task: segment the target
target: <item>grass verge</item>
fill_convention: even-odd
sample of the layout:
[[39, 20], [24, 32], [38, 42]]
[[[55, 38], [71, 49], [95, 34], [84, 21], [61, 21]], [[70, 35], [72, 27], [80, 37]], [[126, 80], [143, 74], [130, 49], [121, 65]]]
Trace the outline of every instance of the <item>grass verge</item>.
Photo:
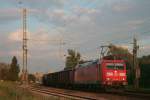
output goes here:
[[18, 85], [16, 83], [12, 82], [6, 82], [2, 81], [4, 82], [0, 82], [0, 100], [58, 100], [57, 98], [53, 97], [38, 95], [32, 93], [26, 90], [27, 89], [18, 88]]

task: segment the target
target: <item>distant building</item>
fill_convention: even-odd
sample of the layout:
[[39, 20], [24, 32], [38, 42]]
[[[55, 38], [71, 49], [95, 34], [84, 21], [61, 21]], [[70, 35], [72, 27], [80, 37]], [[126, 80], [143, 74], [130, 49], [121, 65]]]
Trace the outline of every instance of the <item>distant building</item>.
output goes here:
[[36, 82], [41, 82], [43, 74], [42, 72], [35, 72], [34, 75], [36, 79]]

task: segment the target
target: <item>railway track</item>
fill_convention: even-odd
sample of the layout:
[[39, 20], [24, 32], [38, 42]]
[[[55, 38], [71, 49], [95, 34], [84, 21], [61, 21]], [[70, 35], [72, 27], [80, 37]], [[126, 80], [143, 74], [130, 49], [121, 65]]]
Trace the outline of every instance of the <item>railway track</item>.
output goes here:
[[31, 86], [28, 88], [32, 91], [46, 94], [53, 96], [59, 97], [62, 98], [67, 99], [71, 100], [69, 99], [74, 100], [98, 100], [96, 98], [84, 96], [71, 94], [67, 93], [63, 93], [55, 90], [51, 90], [39, 87]]
[[[80, 93], [76, 93], [76, 91], [72, 90], [60, 89], [56, 88], [52, 88], [46, 87], [39, 85], [32, 85], [28, 88], [32, 91], [33, 91], [46, 94], [59, 97], [62, 98], [68, 99], [79, 100], [110, 100], [109, 98], [113, 97], [113, 96], [118, 98], [127, 98], [123, 100], [150, 100], [150, 94], [148, 93], [140, 93], [128, 91], [107, 91], [103, 93], [92, 93], [94, 92], [87, 94], [89, 93], [87, 91], [83, 96], [81, 91], [81, 95]], [[91, 94], [93, 95], [88, 95]], [[119, 100], [121, 99], [117, 99]]]
[[146, 93], [134, 91], [124, 90], [120, 91], [106, 91], [106, 93], [114, 94], [118, 95], [127, 96], [134, 97], [141, 98], [145, 100], [150, 100], [150, 93]]

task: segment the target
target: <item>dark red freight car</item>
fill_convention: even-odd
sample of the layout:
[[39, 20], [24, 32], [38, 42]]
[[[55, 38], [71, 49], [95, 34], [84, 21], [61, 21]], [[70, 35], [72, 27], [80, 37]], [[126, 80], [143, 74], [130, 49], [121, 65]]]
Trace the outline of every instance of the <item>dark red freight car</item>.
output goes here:
[[57, 73], [58, 75], [58, 82], [56, 82], [62, 86], [68, 86], [72, 84], [73, 84], [74, 80], [74, 70], [63, 70], [65, 71], [61, 71]]
[[47, 74], [46, 73], [43, 77], [43, 84], [49, 86], [55, 86], [62, 87], [66, 87], [72, 84], [73, 84], [74, 80], [74, 70], [65, 70], [61, 71]]

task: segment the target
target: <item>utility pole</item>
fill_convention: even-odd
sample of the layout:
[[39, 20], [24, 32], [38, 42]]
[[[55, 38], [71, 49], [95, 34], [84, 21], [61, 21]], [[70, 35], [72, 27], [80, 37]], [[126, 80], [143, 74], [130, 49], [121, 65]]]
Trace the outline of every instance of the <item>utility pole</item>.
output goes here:
[[27, 31], [26, 20], [26, 11], [27, 13], [26, 8], [23, 8], [23, 63], [22, 76], [22, 80], [23, 84], [27, 85], [28, 81], [28, 77], [27, 64], [27, 51], [28, 53], [27, 44], [27, 33], [26, 29]]
[[137, 51], [139, 48], [139, 46], [137, 44], [137, 40], [135, 37], [133, 40], [133, 66], [134, 80], [134, 88], [137, 89], [139, 88], [139, 83], [140, 73], [140, 69], [138, 63], [137, 55]]

